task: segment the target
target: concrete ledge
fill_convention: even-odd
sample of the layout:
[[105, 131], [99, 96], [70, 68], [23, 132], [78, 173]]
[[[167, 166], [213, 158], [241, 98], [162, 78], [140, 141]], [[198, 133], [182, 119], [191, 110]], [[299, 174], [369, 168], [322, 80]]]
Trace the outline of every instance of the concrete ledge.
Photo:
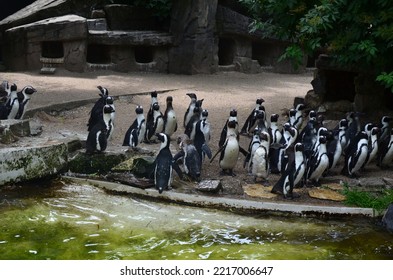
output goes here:
[[63, 169], [67, 166], [68, 160], [68, 149], [67, 144], [61, 142], [53, 141], [40, 144], [38, 144], [33, 147], [26, 147], [8, 148], [0, 149], [0, 186], [9, 183], [21, 182], [45, 177], [58, 174]]
[[344, 207], [339, 207], [311, 205], [271, 202], [242, 199], [229, 198], [217, 196], [209, 196], [180, 193], [175, 191], [167, 191], [160, 195], [155, 189], [141, 189], [117, 183], [82, 178], [68, 177], [62, 177], [77, 184], [87, 184], [102, 188], [113, 193], [128, 195], [145, 199], [168, 202], [197, 207], [213, 208], [223, 210], [229, 210], [233, 212], [243, 213], [266, 214], [305, 216], [311, 216], [324, 217], [355, 216], [371, 218], [379, 216], [372, 208]]

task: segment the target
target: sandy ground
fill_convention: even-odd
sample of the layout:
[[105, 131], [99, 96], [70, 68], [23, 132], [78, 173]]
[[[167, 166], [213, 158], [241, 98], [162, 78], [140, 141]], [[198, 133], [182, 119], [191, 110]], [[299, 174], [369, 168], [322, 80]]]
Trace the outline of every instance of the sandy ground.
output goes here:
[[[32, 98], [29, 109], [65, 102], [99, 97], [98, 85], [108, 88], [110, 95], [120, 97], [115, 100], [116, 112], [115, 131], [107, 150], [118, 149], [121, 145], [126, 131], [135, 118], [135, 105], [142, 105], [145, 109], [145, 115], [150, 103], [150, 91], [168, 91], [157, 96], [163, 113], [165, 109], [165, 100], [168, 95], [173, 96], [173, 105], [179, 121], [179, 127], [173, 138], [183, 133], [182, 119], [191, 99], [185, 93], [190, 92], [196, 93], [198, 99], [204, 99], [203, 108], [208, 109], [212, 136], [210, 147], [213, 153], [217, 152], [219, 135], [232, 108], [237, 109], [239, 123], [241, 127], [255, 104], [256, 99], [260, 97], [264, 98], [267, 116], [273, 113], [280, 114], [279, 124], [285, 123], [287, 119], [282, 113], [288, 108], [292, 108], [294, 97], [303, 97], [311, 88], [312, 73], [292, 75], [265, 72], [258, 74], [246, 74], [235, 72], [222, 72], [210, 75], [192, 75], [194, 76], [148, 73], [129, 73], [103, 72], [73, 73], [62, 70], [53, 75], [46, 76], [35, 73], [0, 73], [0, 79], [16, 83], [19, 89], [29, 84], [35, 87], [38, 91]], [[65, 135], [76, 134], [83, 139], [87, 136], [86, 126], [92, 104], [53, 116], [46, 116], [40, 113], [35, 117], [43, 126], [44, 132], [42, 137], [52, 137], [57, 134]], [[218, 156], [212, 163], [204, 162], [202, 174], [202, 178], [219, 178]], [[238, 163], [234, 171], [238, 175], [234, 178], [243, 182], [252, 183], [252, 177], [247, 175], [243, 167], [244, 155], [239, 155]], [[391, 172], [383, 173], [375, 167], [369, 167], [375, 175], [392, 177]], [[240, 145], [246, 149], [251, 139], [241, 135]], [[145, 148], [154, 150], [158, 149], [158, 144], [141, 144]], [[269, 181], [273, 185], [278, 177], [272, 174]], [[300, 199], [306, 199], [307, 194], [303, 194]]]

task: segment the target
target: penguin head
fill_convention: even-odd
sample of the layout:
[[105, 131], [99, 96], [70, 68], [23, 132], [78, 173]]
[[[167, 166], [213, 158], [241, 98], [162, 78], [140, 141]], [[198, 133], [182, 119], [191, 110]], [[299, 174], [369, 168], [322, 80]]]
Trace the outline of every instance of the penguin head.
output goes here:
[[320, 127], [318, 130], [318, 136], [326, 136], [324, 137], [328, 136], [329, 132], [327, 128], [323, 127]]
[[197, 106], [195, 106], [193, 110], [194, 115], [195, 114], [198, 114], [199, 115], [201, 108]]
[[37, 92], [37, 90], [31, 86], [25, 86], [22, 91], [24, 93], [28, 95], [30, 95], [36, 92]]
[[316, 118], [317, 116], [316, 112], [314, 110], [310, 110], [308, 116], [310, 118]]
[[293, 109], [293, 108], [289, 110], [289, 117], [295, 117], [296, 113], [296, 109]]
[[17, 91], [17, 85], [14, 83], [12, 83], [10, 87], [10, 91], [12, 92], [13, 91]]
[[135, 110], [135, 113], [138, 114], [143, 114], [143, 107], [139, 105], [138, 105]]
[[196, 100], [197, 98], [196, 94], [194, 93], [186, 93], [186, 95], [188, 95], [191, 99]]
[[327, 140], [328, 139], [324, 136], [320, 136], [319, 139], [319, 143], [322, 144], [326, 144]]
[[201, 108], [202, 106], [202, 102], [203, 104], [204, 99], [201, 99], [196, 101], [196, 105], [194, 106]]
[[105, 97], [109, 95], [108, 89], [99, 85], [99, 86], [96, 87], [100, 90], [100, 93], [101, 91], [100, 96]]
[[265, 119], [265, 112], [262, 110], [257, 110], [256, 114], [256, 118], [259, 119]]
[[238, 123], [234, 120], [232, 120], [228, 122], [227, 127], [230, 128], [235, 129], [237, 124]]
[[158, 91], [155, 91], [151, 92], [151, 97], [153, 98], [157, 98], [158, 93], [156, 92]]
[[167, 96], [166, 101], [168, 103], [172, 103], [173, 101], [173, 97], [171, 96]]
[[206, 119], [208, 116], [208, 110], [204, 109], [203, 108], [201, 115], [203, 119]]
[[157, 103], [159, 102], [155, 102], [154, 104], [153, 102], [152, 108], [153, 110], [158, 111], [160, 108], [159, 104]]
[[233, 108], [234, 109], [231, 109], [230, 113], [230, 117], [237, 117], [237, 110]]
[[277, 122], [279, 118], [279, 115], [277, 114], [272, 114], [270, 118], [271, 122]]
[[109, 105], [113, 105], [114, 104], [114, 100], [113, 97], [109, 96], [106, 96], [105, 99], [106, 104]]
[[301, 143], [296, 143], [294, 149], [295, 147], [295, 152], [304, 152], [304, 145]]
[[161, 142], [160, 149], [160, 150], [167, 147], [169, 148], [170, 141], [170, 137], [167, 134], [163, 133], [156, 133], [156, 135], [157, 139]]
[[110, 114], [116, 111], [114, 109], [113, 107], [109, 105], [105, 105], [103, 108], [103, 113], [106, 114]]
[[260, 134], [260, 140], [263, 141], [269, 141], [269, 135], [266, 131], [262, 131]]
[[372, 126], [371, 133], [372, 137], [374, 135], [378, 135], [380, 133], [380, 129], [376, 126], [374, 126], [373, 128]]
[[348, 121], [345, 119], [341, 119], [339, 123], [339, 128], [343, 128], [341, 129], [346, 128], [348, 127]]
[[256, 101], [256, 104], [260, 105], [264, 102], [266, 101], [262, 98], [258, 98]]
[[389, 116], [383, 116], [381, 119], [381, 124], [390, 123], [391, 122], [393, 118], [392, 118]]
[[305, 105], [301, 103], [297, 105], [295, 109], [298, 111], [301, 111], [305, 109]]

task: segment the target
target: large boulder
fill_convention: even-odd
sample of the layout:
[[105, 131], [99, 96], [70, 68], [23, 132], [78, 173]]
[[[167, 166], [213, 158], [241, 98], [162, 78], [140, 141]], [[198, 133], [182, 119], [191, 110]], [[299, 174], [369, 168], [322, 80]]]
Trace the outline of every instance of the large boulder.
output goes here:
[[393, 203], [391, 203], [385, 213], [382, 219], [382, 222], [383, 224], [389, 232], [393, 233]]

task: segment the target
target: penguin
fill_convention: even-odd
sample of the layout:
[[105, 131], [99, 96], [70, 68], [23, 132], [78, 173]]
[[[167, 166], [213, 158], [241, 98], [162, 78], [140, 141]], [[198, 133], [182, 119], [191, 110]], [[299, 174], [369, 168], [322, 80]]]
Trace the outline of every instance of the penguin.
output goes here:
[[256, 150], [260, 145], [261, 142], [259, 130], [258, 129], [254, 129], [254, 133], [252, 138], [249, 144], [248, 148], [248, 152], [246, 157], [245, 158], [244, 162], [243, 167], [246, 168], [247, 172], [251, 174], [251, 167], [252, 159]]
[[233, 121], [235, 125], [235, 127], [233, 128], [237, 136], [237, 139], [239, 139], [238, 122], [237, 114], [237, 110], [235, 109], [231, 109], [229, 116], [221, 132], [219, 142], [218, 144], [219, 148], [223, 146], [225, 141], [226, 141], [227, 135], [227, 127], [229, 123]]
[[176, 114], [173, 108], [172, 101], [173, 103], [173, 99], [172, 96], [168, 96], [166, 99], [166, 110], [165, 110], [163, 118], [164, 122], [164, 133], [172, 137], [172, 136], [177, 130], [177, 119]]
[[362, 168], [365, 168], [365, 166], [370, 164], [375, 158], [377, 155], [379, 147], [378, 139], [378, 135], [380, 131], [380, 129], [376, 126], [375, 126], [371, 129], [368, 143], [368, 154], [367, 159], [363, 165]]
[[146, 116], [146, 123], [152, 122], [154, 118], [154, 111], [153, 106], [156, 102], [158, 105], [158, 101], [157, 97], [158, 95], [157, 91], [154, 91], [150, 93], [151, 99], [150, 106], [148, 112]]
[[354, 112], [349, 112], [347, 115], [348, 127], [346, 131], [346, 140], [347, 138], [346, 148], [344, 149], [344, 153], [347, 153], [347, 149], [350, 144], [350, 143], [355, 137], [359, 131], [361, 131], [360, 127], [359, 114], [360, 113]]
[[380, 138], [379, 142], [384, 141], [384, 139], [390, 137], [390, 123], [393, 119], [389, 116], [383, 116], [381, 119], [381, 123], [380, 130], [381, 134], [379, 140]]
[[[236, 175], [233, 171], [237, 163], [240, 148], [238, 140], [238, 133], [236, 129], [237, 125], [237, 121], [233, 119], [228, 121], [227, 128], [227, 135], [226, 139], [224, 143], [212, 158], [210, 162], [212, 162], [219, 152], [220, 154], [219, 165], [221, 169], [221, 175], [225, 175], [236, 176]], [[243, 154], [248, 154], [245, 150]]]
[[183, 166], [184, 173], [189, 176], [192, 180], [196, 181], [200, 181], [201, 172], [202, 166], [202, 161], [200, 156], [196, 148], [193, 144], [191, 140], [187, 138], [182, 140], [179, 145], [181, 149], [181, 151], [176, 154], [173, 159], [175, 163], [176, 162], [181, 158], [182, 158]]
[[[266, 114], [264, 110], [257, 110], [255, 111], [256, 115], [256, 119], [255, 124], [253, 129], [257, 129], [260, 132], [265, 131], [263, 132], [268, 132], [268, 126], [266, 122]], [[270, 138], [269, 139], [270, 141]]]
[[9, 97], [11, 91], [10, 87], [10, 83], [9, 85], [8, 81], [3, 81], [1, 85], [0, 86], [0, 107], [3, 104], [5, 104]]
[[284, 170], [283, 171], [281, 176], [280, 177], [273, 186], [271, 192], [271, 193], [278, 194], [282, 194], [285, 199], [292, 199], [296, 197], [293, 192], [294, 184], [294, 165], [288, 165], [286, 169]]
[[12, 83], [10, 87], [10, 92], [9, 97], [6, 103], [2, 108], [2, 112], [0, 114], [2, 115], [2, 119], [15, 119], [19, 110], [20, 105], [19, 102], [17, 94], [17, 88], [16, 84]]
[[282, 136], [282, 134], [277, 124], [279, 116], [278, 114], [272, 114], [270, 118], [270, 124], [268, 128], [268, 132], [270, 136], [271, 143], [269, 144], [276, 144], [280, 143]]
[[380, 142], [377, 157], [377, 164], [380, 168], [384, 168], [389, 167], [393, 160], [393, 127], [390, 131], [390, 136], [385, 138], [384, 140]]
[[261, 132], [260, 135], [260, 141], [259, 145], [252, 155], [250, 167], [251, 171], [251, 173], [254, 177], [254, 182], [261, 178], [264, 185], [267, 181], [268, 183], [269, 169], [270, 171], [269, 164], [269, 136], [267, 132]]
[[299, 135], [299, 137], [297, 141], [298, 142], [302, 143], [304, 146], [304, 153], [307, 159], [310, 157], [312, 153], [312, 149], [317, 138], [317, 132], [316, 128], [317, 122], [316, 117], [310, 117], [306, 125], [302, 130]]
[[195, 105], [194, 109], [193, 114], [189, 121], [188, 122], [185, 128], [185, 132], [184, 133], [193, 141], [194, 141], [195, 135], [195, 131], [197, 122], [200, 120], [201, 113], [200, 110], [201, 110], [200, 107], [196, 106]]
[[253, 128], [255, 124], [256, 120], [256, 112], [257, 110], [261, 110], [263, 107], [260, 106], [266, 101], [262, 98], [258, 98], [257, 100], [256, 98], [256, 105], [247, 118], [243, 126], [240, 131], [241, 134], [252, 134], [253, 132]]
[[105, 105], [103, 108], [103, 119], [95, 124], [90, 130], [86, 142], [86, 154], [92, 154], [98, 152], [103, 152], [106, 150], [108, 142], [107, 134], [110, 124], [110, 115], [115, 110], [109, 105]]
[[296, 143], [294, 147], [294, 161], [293, 159], [294, 165], [294, 187], [298, 186], [302, 187], [304, 182], [303, 182], [305, 170], [306, 170], [306, 163], [304, 155], [304, 145], [301, 143]]
[[96, 123], [102, 120], [103, 114], [102, 116], [103, 108], [106, 104], [107, 106], [107, 99], [109, 96], [108, 92], [109, 93], [107, 88], [101, 86], [97, 86], [97, 87], [100, 91], [100, 97], [95, 103], [92, 108], [90, 112], [90, 116], [87, 124], [88, 128], [87, 130], [89, 131], [94, 127]]
[[161, 132], [156, 134], [155, 137], [157, 139], [161, 142], [159, 150], [154, 162], [154, 183], [156, 188], [161, 195], [164, 190], [167, 190], [171, 188], [173, 181], [173, 174], [175, 162], [173, 161], [173, 157], [171, 152], [169, 148], [170, 146], [170, 137], [166, 134]]
[[193, 142], [196, 149], [202, 161], [205, 157], [206, 156], [210, 159], [212, 158], [212, 154], [210, 149], [208, 145], [210, 138], [210, 125], [207, 120], [208, 112], [207, 110], [203, 110], [202, 115], [202, 119], [201, 119], [196, 123], [195, 128], [195, 133]]
[[340, 174], [348, 176], [354, 177], [357, 171], [359, 171], [368, 158], [368, 138], [367, 134], [363, 131], [359, 131], [353, 139], [351, 140], [349, 145], [345, 154], [345, 161], [344, 166]]
[[318, 140], [318, 149], [311, 157], [307, 163], [307, 167], [305, 173], [305, 181], [306, 185], [308, 180], [318, 185], [319, 184], [319, 180], [329, 165], [329, 159], [327, 154], [326, 141], [326, 137], [324, 136], [320, 136]]
[[27, 105], [30, 100], [33, 93], [37, 92], [37, 90], [31, 86], [25, 86], [21, 91], [17, 93], [19, 104], [19, 108], [18, 112], [15, 117], [17, 119], [23, 119], [24, 115], [26, 111]]
[[[322, 126], [323, 127], [319, 127], [319, 129], [317, 131], [316, 138], [317, 140], [322, 136], [327, 137], [329, 136], [329, 132], [328, 129]], [[312, 148], [311, 153], [313, 154], [317, 152], [319, 148], [320, 143], [321, 143], [320, 141], [315, 141]], [[326, 139], [327, 141], [327, 138]]]
[[146, 124], [144, 115], [143, 108], [142, 106], [137, 106], [135, 110], [136, 116], [136, 118], [132, 124], [128, 129], [125, 135], [122, 146], [128, 146], [134, 148], [138, 146], [143, 141], [146, 130]]
[[163, 132], [164, 124], [163, 116], [160, 110], [160, 107], [157, 101], [152, 106], [152, 110], [153, 114], [151, 120], [146, 122], [145, 142], [147, 143], [151, 143], [156, 141], [157, 139], [156, 135]]
[[183, 124], [183, 125], [185, 129], [189, 121], [193, 115], [194, 113], [194, 109], [196, 105], [197, 99], [197, 97], [195, 93], [187, 93], [186, 95], [190, 97], [191, 100], [189, 105], [184, 115]]
[[299, 130], [302, 127], [303, 123], [303, 110], [305, 109], [305, 105], [303, 104], [298, 104], [295, 109], [296, 113], [295, 114], [294, 120], [292, 124], [293, 126]]
[[292, 126], [294, 126], [294, 124], [296, 121], [296, 109], [292, 108], [291, 108], [288, 113], [288, 123]]
[[341, 119], [339, 123], [338, 131], [336, 135], [333, 135], [333, 139], [327, 143], [327, 152], [329, 160], [329, 166], [327, 170], [330, 170], [335, 168], [343, 152], [343, 148], [345, 145], [345, 141], [344, 143], [346, 129], [348, 124], [346, 119]]

